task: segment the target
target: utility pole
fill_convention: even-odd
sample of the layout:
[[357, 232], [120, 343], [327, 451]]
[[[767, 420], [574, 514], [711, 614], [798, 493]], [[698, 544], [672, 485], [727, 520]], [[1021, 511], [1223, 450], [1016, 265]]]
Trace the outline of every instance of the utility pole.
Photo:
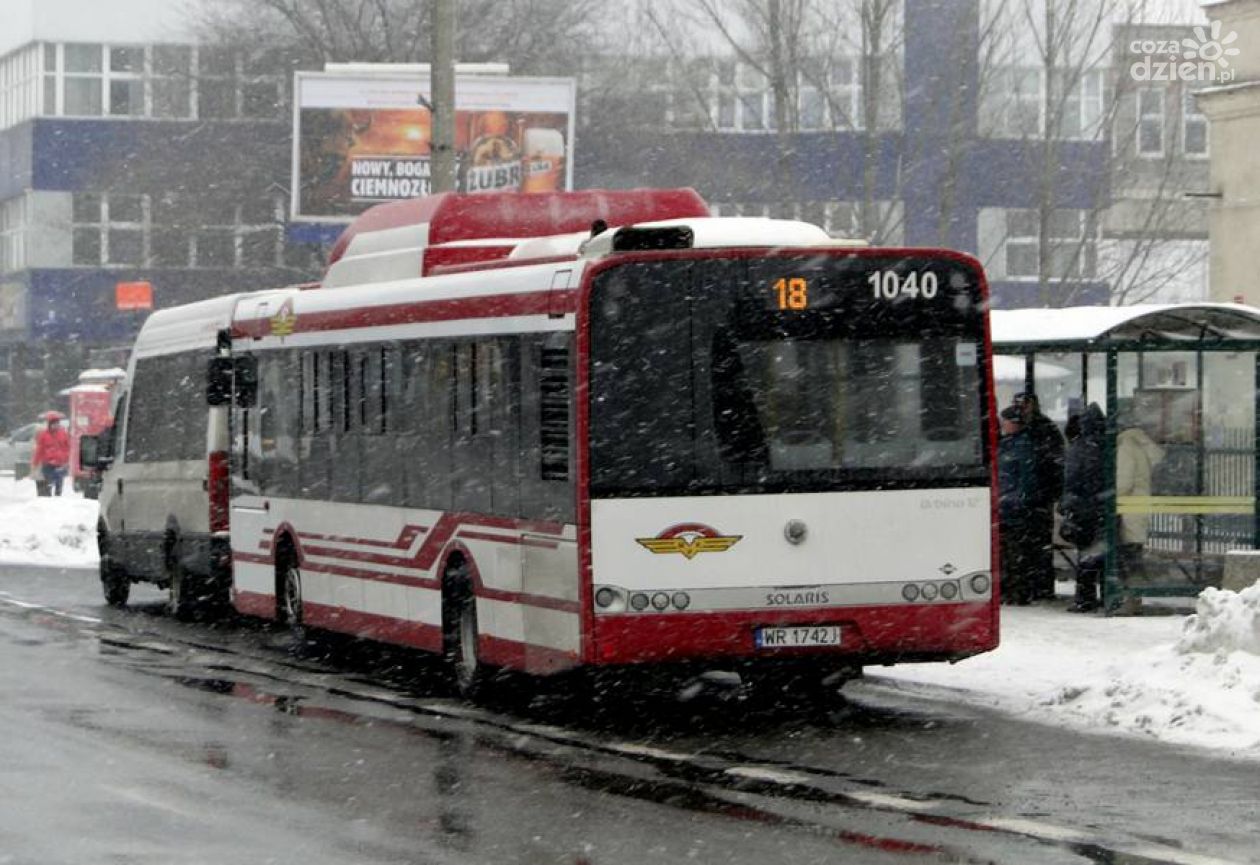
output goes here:
[[457, 13], [455, 0], [434, 0], [432, 21], [431, 70], [432, 137], [431, 142], [431, 191], [436, 193], [456, 190], [455, 115], [455, 64], [454, 57]]

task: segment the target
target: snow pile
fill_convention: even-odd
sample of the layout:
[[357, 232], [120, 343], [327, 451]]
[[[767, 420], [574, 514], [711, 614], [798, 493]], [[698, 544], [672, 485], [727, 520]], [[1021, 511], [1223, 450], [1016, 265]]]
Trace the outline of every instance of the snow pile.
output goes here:
[[52, 565], [72, 567], [81, 566], [95, 566], [98, 560], [96, 540], [97, 501], [84, 499], [67, 489], [63, 497], [37, 497], [33, 479], [16, 481], [10, 476], [0, 477], [0, 563]]
[[1087, 731], [1141, 736], [1173, 744], [1206, 747], [1260, 760], [1260, 663], [1256, 627], [1260, 587], [1239, 593], [1206, 590], [1194, 616], [1106, 617], [1069, 615], [1059, 607], [1003, 608], [1002, 643], [997, 651], [952, 665], [910, 665], [868, 672], [925, 695], [981, 704], [1038, 722]]
[[1177, 650], [1182, 653], [1228, 653], [1240, 651], [1260, 656], [1260, 585], [1254, 585], [1239, 592], [1209, 588], [1200, 593], [1196, 606], [1196, 613], [1186, 619], [1182, 635], [1177, 644]]

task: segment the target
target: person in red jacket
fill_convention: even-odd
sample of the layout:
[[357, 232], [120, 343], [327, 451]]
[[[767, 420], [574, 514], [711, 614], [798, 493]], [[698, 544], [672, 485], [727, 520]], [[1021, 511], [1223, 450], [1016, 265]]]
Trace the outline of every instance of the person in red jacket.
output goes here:
[[46, 428], [37, 432], [32, 458], [32, 470], [40, 472], [48, 488], [53, 495], [61, 496], [64, 479], [67, 473], [70, 450], [69, 434], [60, 424], [60, 417], [49, 414]]

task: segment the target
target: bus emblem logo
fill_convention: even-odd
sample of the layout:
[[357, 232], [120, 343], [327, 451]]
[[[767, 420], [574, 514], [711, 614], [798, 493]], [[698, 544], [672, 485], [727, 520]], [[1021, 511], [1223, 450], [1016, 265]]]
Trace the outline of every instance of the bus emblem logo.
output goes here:
[[685, 523], [668, 527], [655, 537], [635, 539], [639, 544], [654, 554], [680, 554], [689, 561], [700, 553], [724, 553], [741, 540], [742, 536], [724, 536], [710, 526], [697, 523]]
[[292, 299], [287, 299], [270, 319], [271, 331], [272, 335], [283, 337], [290, 335], [294, 332], [297, 318], [293, 310]]

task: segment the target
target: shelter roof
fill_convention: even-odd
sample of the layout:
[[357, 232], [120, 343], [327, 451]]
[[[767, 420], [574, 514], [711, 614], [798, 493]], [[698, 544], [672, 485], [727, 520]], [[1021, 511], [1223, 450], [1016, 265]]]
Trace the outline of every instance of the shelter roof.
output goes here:
[[1025, 346], [1061, 346], [1065, 349], [1101, 348], [1111, 343], [1184, 343], [1188, 346], [1205, 341], [1260, 340], [1260, 309], [1240, 304], [1212, 303], [1076, 307], [1053, 309], [994, 310], [991, 315], [992, 339], [996, 351], [1013, 350]]

